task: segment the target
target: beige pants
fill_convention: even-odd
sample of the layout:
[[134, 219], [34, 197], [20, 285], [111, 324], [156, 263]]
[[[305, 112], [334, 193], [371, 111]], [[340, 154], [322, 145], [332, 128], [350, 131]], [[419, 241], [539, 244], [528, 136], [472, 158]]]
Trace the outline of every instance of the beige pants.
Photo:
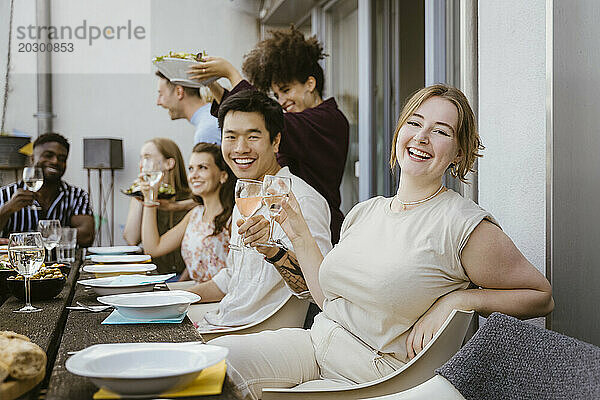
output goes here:
[[336, 323], [319, 314], [311, 330], [292, 328], [269, 331], [246, 335], [224, 336], [213, 340], [208, 343], [229, 348], [227, 375], [243, 398], [260, 399], [262, 395], [262, 389], [266, 387], [290, 388], [308, 381], [323, 380], [328, 382], [318, 382], [319, 387], [347, 385], [375, 380], [387, 375], [401, 367], [403, 363], [388, 354], [379, 354], [364, 344]]

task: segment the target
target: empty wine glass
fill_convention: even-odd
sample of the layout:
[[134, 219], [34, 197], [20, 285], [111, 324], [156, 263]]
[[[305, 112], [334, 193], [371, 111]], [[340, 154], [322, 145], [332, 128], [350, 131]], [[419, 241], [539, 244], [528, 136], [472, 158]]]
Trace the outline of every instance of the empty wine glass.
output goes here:
[[30, 277], [36, 273], [40, 268], [44, 260], [45, 254], [41, 233], [37, 232], [27, 232], [25, 233], [16, 233], [10, 234], [8, 247], [9, 257], [13, 269], [17, 270], [24, 278], [25, 290], [25, 306], [18, 310], [13, 311], [20, 313], [29, 313], [41, 311], [41, 309], [32, 306], [30, 296]]
[[53, 248], [57, 246], [60, 240], [61, 236], [61, 225], [59, 220], [40, 220], [38, 223], [38, 231], [41, 233], [44, 246], [46, 248], [48, 257], [48, 261], [50, 261], [50, 254]]
[[161, 181], [163, 174], [161, 161], [150, 158], [143, 158], [141, 165], [141, 179], [149, 184], [152, 188], [149, 195], [150, 199], [144, 202], [145, 205], [159, 205], [159, 203], [155, 201], [154, 194], [154, 187]]
[[[235, 188], [235, 202], [238, 209], [244, 220], [250, 217], [260, 209], [262, 198], [262, 183], [261, 181], [246, 179], [238, 179]], [[243, 250], [244, 246], [243, 241], [245, 237], [245, 234], [238, 238], [238, 244], [229, 244], [229, 248], [236, 251]]]
[[277, 247], [278, 245], [273, 239], [274, 218], [280, 214], [283, 201], [288, 198], [291, 190], [291, 179], [287, 177], [269, 175], [265, 175], [262, 186], [263, 194], [263, 203], [267, 206], [270, 217], [270, 229], [268, 242], [259, 244], [263, 246]]
[[[37, 167], [24, 167], [23, 170], [23, 174], [22, 176], [24, 184], [25, 189], [33, 192], [37, 192], [43, 185], [44, 180], [43, 173], [42, 169]], [[41, 210], [41, 207], [38, 206], [34, 205], [29, 206], [30, 209], [35, 210]]]

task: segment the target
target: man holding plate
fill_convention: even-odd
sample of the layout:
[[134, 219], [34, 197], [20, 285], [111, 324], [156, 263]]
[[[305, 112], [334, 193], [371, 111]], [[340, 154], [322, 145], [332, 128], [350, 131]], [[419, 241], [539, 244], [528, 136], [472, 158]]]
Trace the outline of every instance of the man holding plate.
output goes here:
[[217, 119], [210, 114], [212, 95], [209, 89], [203, 86], [201, 82], [188, 79], [185, 71], [189, 65], [195, 63], [196, 55], [185, 53], [170, 53], [169, 56], [155, 58], [154, 62], [159, 70], [155, 72], [158, 77], [158, 90], [157, 105], [167, 109], [171, 120], [186, 118], [195, 128], [194, 145], [200, 142], [212, 143], [221, 145], [221, 135], [217, 123]]

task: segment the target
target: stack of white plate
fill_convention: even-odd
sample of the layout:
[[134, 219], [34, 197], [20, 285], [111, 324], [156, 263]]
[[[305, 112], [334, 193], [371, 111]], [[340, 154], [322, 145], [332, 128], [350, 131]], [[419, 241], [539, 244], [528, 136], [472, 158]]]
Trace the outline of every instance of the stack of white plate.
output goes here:
[[135, 274], [129, 275], [124, 275], [82, 280], [77, 282], [77, 283], [93, 289], [97, 294], [102, 296], [129, 293], [153, 291], [155, 284], [162, 283], [176, 275], [173, 273], [171, 274], [157, 275], [139, 275]]
[[141, 248], [138, 246], [104, 246], [102, 247], [87, 247], [87, 251], [94, 254], [103, 255], [116, 255], [132, 253], [137, 253], [141, 252]]
[[149, 319], [153, 320], [168, 319], [179, 317], [188, 310], [190, 304], [200, 300], [200, 296], [186, 291], [177, 290], [173, 291], [152, 292], [138, 293], [131, 293], [98, 297], [97, 300], [102, 303], [115, 307], [120, 314], [127, 318], [145, 320]]
[[66, 363], [67, 370], [74, 374], [90, 378], [94, 384], [123, 396], [157, 396], [165, 391], [181, 389], [193, 381], [202, 370], [220, 362], [227, 356], [228, 350], [222, 347], [202, 344], [194, 343], [139, 343], [105, 344], [94, 345], [83, 350], [70, 357]]
[[157, 269], [157, 265], [148, 263], [150, 264], [101, 264], [87, 265], [83, 267], [83, 272], [93, 273], [98, 278], [132, 274], [143, 274], [151, 272]]
[[90, 260], [95, 263], [140, 263], [147, 262], [151, 261], [151, 256], [143, 254], [135, 254], [113, 255], [99, 255], [96, 254], [89, 256]]

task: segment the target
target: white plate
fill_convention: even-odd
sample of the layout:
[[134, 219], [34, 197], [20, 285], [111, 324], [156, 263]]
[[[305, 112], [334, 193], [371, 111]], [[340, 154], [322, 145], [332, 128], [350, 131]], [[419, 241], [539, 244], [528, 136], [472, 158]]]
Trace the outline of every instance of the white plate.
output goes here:
[[116, 255], [141, 252], [141, 248], [138, 246], [107, 246], [105, 247], [88, 247], [87, 250], [88, 252], [100, 255]]
[[[76, 283], [90, 287], [100, 296], [130, 293], [144, 292], [153, 290], [155, 284], [163, 282], [175, 275], [176, 274], [154, 275], [123, 275], [83, 280], [79, 281]], [[133, 279], [128, 283], [122, 283], [114, 282], [124, 276]], [[152, 282], [147, 282], [148, 280], [152, 280]]]
[[90, 258], [92, 262], [97, 263], [138, 263], [152, 260], [150, 255], [140, 254], [138, 255], [134, 254], [132, 255], [91, 255]]
[[213, 82], [218, 79], [216, 77], [210, 78], [203, 81], [190, 80], [187, 73], [191, 66], [199, 63], [192, 60], [165, 57], [162, 61], [155, 62], [155, 64], [161, 73], [167, 77], [173, 84], [177, 84], [188, 87], [200, 88]]
[[161, 292], [133, 293], [98, 297], [97, 300], [102, 303], [113, 306], [125, 317], [135, 319], [166, 319], [175, 318], [186, 312], [192, 302], [200, 300], [200, 296], [190, 292], [180, 291], [167, 291]]
[[0, 254], [7, 253], [8, 253], [8, 245], [0, 245]]
[[123, 395], [131, 396], [142, 395], [148, 396], [157, 394], [170, 390], [176, 390], [185, 386], [195, 379], [200, 371], [221, 361], [228, 355], [228, 349], [222, 347], [191, 342], [192, 343], [137, 343], [105, 344], [93, 345], [71, 356], [66, 362], [66, 367], [68, 371], [76, 375], [90, 378], [95, 385]]
[[83, 271], [86, 272], [95, 274], [98, 278], [102, 277], [115, 276], [126, 274], [142, 274], [156, 270], [157, 266], [154, 264], [115, 264], [111, 265], [88, 265], [83, 267]]

